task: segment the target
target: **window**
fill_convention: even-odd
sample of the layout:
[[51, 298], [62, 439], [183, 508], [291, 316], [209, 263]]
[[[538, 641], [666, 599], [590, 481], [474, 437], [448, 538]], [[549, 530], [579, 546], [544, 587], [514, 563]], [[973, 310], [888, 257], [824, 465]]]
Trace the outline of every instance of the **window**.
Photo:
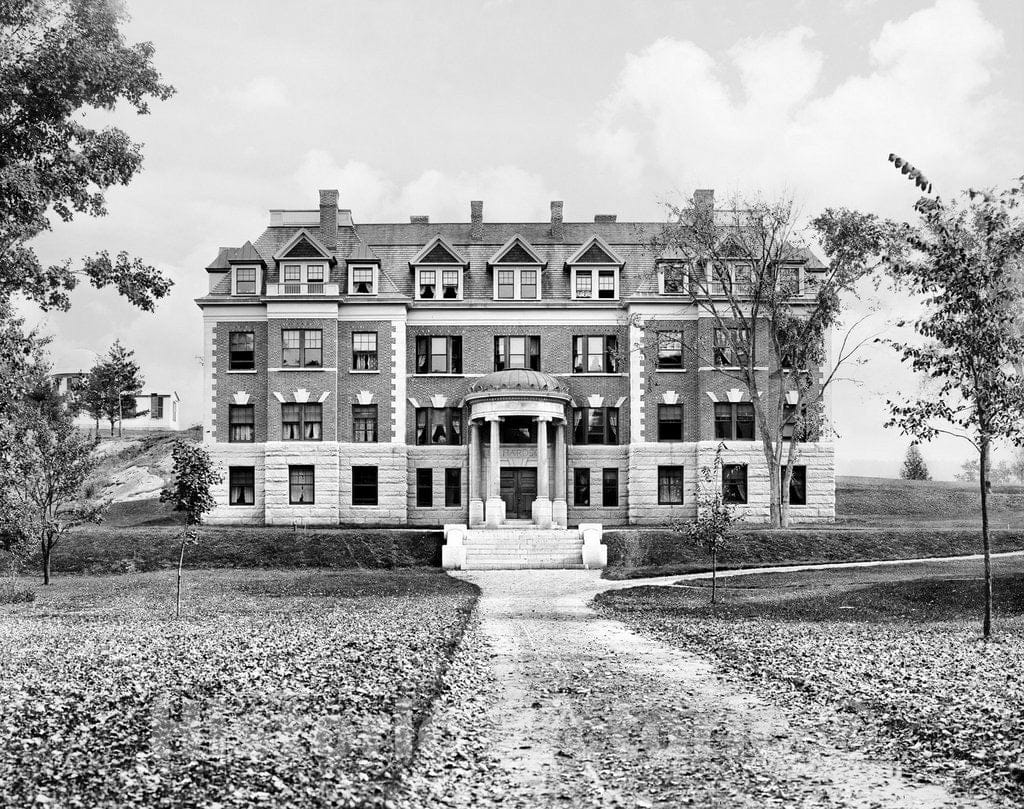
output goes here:
[[604, 468], [602, 474], [602, 501], [604, 507], [618, 507], [618, 474], [619, 470], [616, 468]]
[[377, 339], [377, 332], [353, 332], [352, 337], [353, 356], [352, 361], [352, 370], [363, 370], [374, 371], [378, 370]]
[[515, 295], [515, 272], [512, 270], [499, 270], [497, 273], [497, 299], [514, 299]]
[[460, 445], [462, 432], [462, 412], [460, 408], [417, 408], [415, 412], [416, 424], [416, 445], [443, 444]]
[[253, 295], [257, 294], [257, 270], [253, 267], [239, 267], [235, 269], [235, 293], [239, 295]]
[[378, 506], [378, 468], [374, 466], [352, 466], [352, 505]]
[[754, 440], [754, 409], [752, 403], [726, 403], [716, 402], [714, 406], [715, 438], [726, 440]]
[[799, 425], [797, 423], [797, 406], [789, 403], [783, 405], [783, 415], [782, 436], [784, 440], [796, 438], [797, 441], [806, 441], [809, 435], [807, 416], [807, 408], [806, 403], [802, 404], [800, 416]]
[[287, 403], [282, 405], [282, 440], [322, 440], [322, 405], [318, 403]]
[[[806, 465], [794, 465], [789, 490], [789, 505], [806, 505]], [[787, 466], [783, 465], [781, 469], [782, 474], [780, 481], [784, 478]]]
[[682, 466], [658, 466], [658, 503], [664, 505], [681, 505], [684, 501], [684, 474]]
[[286, 282], [301, 282], [301, 265], [295, 264], [293, 265], [285, 265], [283, 269], [283, 280]]
[[540, 336], [496, 336], [494, 340], [494, 370], [498, 371], [515, 368], [522, 368], [540, 371]]
[[590, 469], [574, 468], [574, 504], [577, 506], [590, 506]]
[[457, 507], [461, 506], [461, 468], [449, 468], [445, 470], [445, 507]]
[[592, 297], [593, 285], [592, 271], [588, 270], [576, 270], [576, 286], [575, 291], [577, 299], [588, 299]]
[[229, 506], [254, 505], [255, 479], [255, 467], [245, 467], [231, 466], [229, 470]]
[[537, 299], [537, 270], [520, 270], [520, 297], [525, 300], [533, 300]]
[[751, 293], [753, 274], [753, 270], [751, 266], [747, 264], [731, 265], [730, 271], [732, 276], [732, 282], [734, 295], [740, 297], [749, 297]]
[[158, 396], [153, 396], [151, 400], [151, 418], [156, 419], [162, 419], [164, 414], [164, 407], [163, 398]]
[[375, 268], [364, 266], [362, 267], [356, 266], [351, 269], [351, 294], [369, 295], [375, 293]]
[[747, 365], [748, 357], [746, 350], [749, 345], [749, 330], [745, 328], [734, 327], [714, 328], [714, 365], [721, 367], [741, 367]]
[[722, 470], [723, 502], [734, 504], [747, 504], [747, 464], [724, 464]]
[[255, 405], [229, 405], [229, 432], [228, 441], [235, 443], [255, 442]]
[[434, 299], [436, 296], [436, 270], [424, 270], [419, 271], [419, 280], [418, 293], [420, 299]]
[[353, 441], [359, 443], [376, 443], [378, 439], [378, 405], [355, 405], [353, 409]]
[[310, 330], [284, 329], [282, 333], [282, 367], [323, 367], [322, 330]]
[[732, 289], [731, 276], [728, 265], [720, 263], [714, 263], [712, 266], [712, 277], [709, 291], [711, 295], [726, 295], [730, 293]]
[[663, 291], [667, 294], [683, 294], [687, 292], [688, 265], [684, 262], [663, 263]]
[[[531, 416], [523, 416], [512, 415], [503, 417], [499, 424], [499, 440], [502, 445], [525, 444], [536, 446], [538, 437], [538, 422]], [[485, 431], [485, 441], [489, 442], [489, 431]]]
[[289, 466], [289, 504], [315, 504], [315, 479], [313, 466]]
[[606, 336], [574, 336], [573, 341], [573, 373], [614, 373], [618, 372], [617, 337], [613, 335]]
[[662, 370], [683, 370], [683, 347], [681, 331], [658, 331], [657, 336], [657, 369]]
[[419, 336], [416, 340], [416, 374], [462, 374], [462, 336], [440, 337], [433, 337]]
[[445, 299], [455, 299], [459, 298], [460, 292], [460, 281], [462, 273], [458, 270], [442, 270], [442, 297]]
[[324, 266], [319, 264], [307, 265], [307, 282], [311, 284], [321, 284], [324, 280]]
[[255, 370], [254, 343], [254, 332], [247, 331], [243, 332], [229, 332], [229, 361], [228, 366], [229, 370]]
[[428, 468], [418, 468], [416, 471], [416, 503], [417, 507], [433, 507], [433, 484], [432, 469]]
[[658, 404], [658, 441], [683, 441], [683, 405]]
[[573, 408], [574, 444], [618, 444], [619, 438], [619, 408], [607, 407], [600, 408]]
[[779, 271], [778, 278], [779, 290], [782, 295], [795, 296], [801, 294], [800, 285], [800, 271], [799, 267], [791, 266], [783, 266]]

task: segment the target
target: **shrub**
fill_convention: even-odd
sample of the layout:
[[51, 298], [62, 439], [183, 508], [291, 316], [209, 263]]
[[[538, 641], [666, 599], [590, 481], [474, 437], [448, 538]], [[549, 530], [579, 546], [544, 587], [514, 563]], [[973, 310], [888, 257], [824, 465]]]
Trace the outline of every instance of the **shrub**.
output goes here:
[[7, 604], [30, 603], [35, 601], [35, 592], [30, 588], [19, 588], [9, 585], [0, 586], [0, 604]]

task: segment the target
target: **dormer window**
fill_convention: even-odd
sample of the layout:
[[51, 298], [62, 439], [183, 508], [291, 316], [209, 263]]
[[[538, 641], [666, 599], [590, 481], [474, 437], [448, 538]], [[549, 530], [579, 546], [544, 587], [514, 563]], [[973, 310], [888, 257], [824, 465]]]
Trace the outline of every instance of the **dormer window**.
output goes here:
[[574, 268], [575, 281], [574, 286], [576, 299], [616, 299], [618, 295], [618, 273], [616, 268], [612, 268], [595, 270], [579, 268]]
[[690, 263], [683, 261], [659, 262], [658, 269], [660, 285], [661, 294], [686, 294], [690, 275]]
[[440, 236], [436, 236], [422, 248], [418, 254], [410, 261], [410, 269], [415, 273], [414, 284], [416, 300], [461, 300], [463, 296], [463, 271], [469, 264], [461, 257], [452, 245]]
[[374, 295], [377, 291], [377, 269], [375, 265], [359, 265], [350, 267], [350, 294], [357, 295]]
[[532, 247], [517, 235], [513, 237], [489, 259], [488, 266], [492, 268], [493, 276], [493, 296], [495, 300], [509, 301], [524, 300], [539, 300], [541, 296], [541, 272], [545, 264]]
[[625, 263], [605, 241], [596, 235], [583, 245], [566, 261], [566, 265], [571, 271], [571, 282], [572, 298], [576, 300], [615, 300], [619, 298], [619, 286], [620, 270]]
[[234, 271], [234, 294], [239, 295], [257, 295], [257, 284], [258, 280], [256, 267], [236, 267]]

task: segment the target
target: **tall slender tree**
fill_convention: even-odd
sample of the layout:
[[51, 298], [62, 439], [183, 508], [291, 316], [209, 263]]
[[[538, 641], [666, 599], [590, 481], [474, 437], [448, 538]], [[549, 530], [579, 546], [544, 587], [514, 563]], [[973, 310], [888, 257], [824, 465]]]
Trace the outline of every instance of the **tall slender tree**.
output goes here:
[[107, 355], [98, 361], [90, 371], [81, 395], [82, 406], [96, 420], [106, 419], [109, 423], [111, 435], [124, 416], [133, 416], [135, 406], [135, 395], [141, 391], [144, 381], [139, 367], [134, 358], [134, 352], [115, 340]]
[[917, 442], [912, 442], [909, 446], [907, 450], [903, 465], [900, 472], [900, 477], [909, 480], [931, 480], [931, 476], [919, 448]]

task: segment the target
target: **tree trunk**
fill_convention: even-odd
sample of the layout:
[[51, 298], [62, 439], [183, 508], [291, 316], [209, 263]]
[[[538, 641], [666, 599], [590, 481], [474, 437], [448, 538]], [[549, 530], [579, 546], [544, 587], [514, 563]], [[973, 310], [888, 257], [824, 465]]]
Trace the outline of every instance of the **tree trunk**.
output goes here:
[[717, 548], [713, 547], [712, 550], [712, 584], [711, 603], [713, 606], [716, 602], [717, 568]]
[[984, 604], [983, 635], [986, 640], [991, 636], [992, 611], [992, 589], [990, 539], [988, 513], [988, 475], [987, 468], [989, 451], [988, 438], [982, 438], [980, 449], [980, 482], [982, 521], [982, 532], [984, 563]]
[[51, 548], [45, 537], [41, 541], [42, 562], [43, 576], [43, 585], [50, 585], [51, 559]]
[[175, 615], [176, 619], [180, 618], [181, 586], [182, 582], [182, 575], [183, 561], [187, 537], [187, 533], [183, 533], [181, 541], [179, 560], [177, 570], [176, 604]]

